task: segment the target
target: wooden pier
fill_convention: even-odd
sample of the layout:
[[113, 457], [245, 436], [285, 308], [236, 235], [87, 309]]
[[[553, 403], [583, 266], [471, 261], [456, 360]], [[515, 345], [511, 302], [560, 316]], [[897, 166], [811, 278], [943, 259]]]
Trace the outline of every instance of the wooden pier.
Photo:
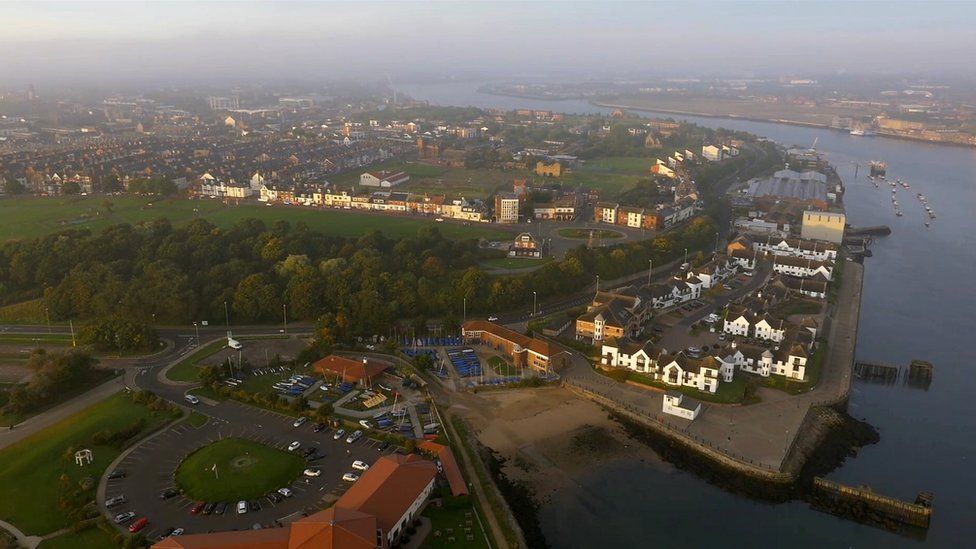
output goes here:
[[855, 362], [854, 372], [859, 378], [890, 383], [897, 381], [900, 375], [900, 367], [881, 363], [862, 361]]
[[884, 225], [880, 226], [872, 226], [859, 228], [848, 226], [845, 231], [845, 236], [855, 237], [860, 236], [866, 236], [870, 235], [877, 236], [886, 236], [891, 234], [891, 227]]
[[851, 487], [827, 480], [820, 477], [814, 477], [814, 487], [818, 494], [831, 500], [840, 508], [865, 508], [885, 519], [920, 528], [927, 529], [930, 523], [934, 496], [928, 492], [920, 492], [913, 504], [894, 498], [875, 493], [868, 487]]

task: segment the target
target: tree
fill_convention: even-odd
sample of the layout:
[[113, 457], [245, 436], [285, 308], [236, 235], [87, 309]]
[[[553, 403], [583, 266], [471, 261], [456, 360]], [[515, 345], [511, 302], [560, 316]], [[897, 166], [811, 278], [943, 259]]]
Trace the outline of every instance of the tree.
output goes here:
[[245, 322], [251, 322], [270, 317], [277, 311], [280, 301], [276, 299], [276, 290], [264, 273], [256, 273], [248, 276], [241, 281], [234, 295], [233, 308], [236, 317]]
[[80, 185], [76, 182], [72, 181], [67, 181], [62, 186], [62, 192], [66, 195], [75, 195], [80, 193], [81, 189]]
[[11, 178], [6, 178], [4, 189], [7, 194], [16, 195], [24, 193], [26, 190], [26, 188], [19, 180]]

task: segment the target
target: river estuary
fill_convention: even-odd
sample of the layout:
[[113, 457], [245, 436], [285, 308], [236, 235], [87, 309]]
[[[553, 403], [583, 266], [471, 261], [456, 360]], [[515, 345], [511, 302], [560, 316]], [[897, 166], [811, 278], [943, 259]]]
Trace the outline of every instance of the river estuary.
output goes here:
[[[913, 501], [919, 489], [935, 493], [933, 524], [924, 539], [912, 539], [817, 512], [800, 502], [772, 505], [729, 494], [663, 462], [617, 462], [594, 466], [575, 489], [559, 492], [539, 512], [544, 531], [552, 547], [700, 547], [720, 545], [740, 547], [966, 547], [976, 540], [976, 452], [976, 362], [961, 345], [975, 324], [967, 315], [976, 314], [976, 294], [969, 277], [976, 275], [976, 244], [968, 241], [976, 224], [976, 149], [928, 144], [875, 137], [856, 137], [837, 131], [740, 120], [658, 114], [709, 126], [747, 131], [786, 145], [810, 146], [815, 140], [845, 182], [848, 222], [855, 226], [890, 225], [893, 234], [875, 240], [872, 257], [867, 260], [856, 357], [906, 366], [913, 357], [929, 360], [935, 365], [934, 381], [927, 390], [898, 385], [888, 386], [855, 381], [848, 412], [878, 427], [882, 441], [865, 449], [827, 477], [851, 485], [865, 484], [882, 493]], [[546, 101], [478, 94], [474, 83], [400, 87], [400, 91], [438, 105], [541, 109], [572, 113], [610, 112], [582, 101]], [[895, 217], [888, 185], [876, 189], [867, 177], [867, 161], [886, 160], [889, 179], [901, 178], [911, 185], [910, 191], [898, 186], [897, 196], [905, 216]], [[937, 216], [929, 229], [918, 193], [924, 194]], [[855, 179], [855, 163], [860, 163], [860, 176]]]

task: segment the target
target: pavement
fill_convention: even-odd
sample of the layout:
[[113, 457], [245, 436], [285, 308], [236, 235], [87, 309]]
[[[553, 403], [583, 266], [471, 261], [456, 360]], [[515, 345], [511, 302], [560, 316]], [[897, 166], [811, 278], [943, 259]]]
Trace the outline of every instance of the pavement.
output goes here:
[[[125, 494], [128, 502], [106, 511], [111, 517], [129, 510], [148, 518], [151, 525], [144, 531], [151, 541], [169, 528], [183, 527], [187, 534], [207, 532], [247, 529], [256, 523], [268, 526], [319, 510], [339, 497], [351, 484], [340, 480], [343, 473], [352, 472], [351, 463], [356, 459], [371, 464], [380, 456], [395, 451], [393, 445], [382, 452], [378, 450], [380, 441], [365, 438], [348, 445], [344, 439], [334, 440], [332, 427], [315, 434], [312, 421], [296, 429], [292, 417], [226, 400], [216, 407], [198, 407], [204, 414], [213, 411], [204, 408], [220, 408], [205, 426], [195, 428], [185, 421], [175, 424], [135, 446], [115, 467], [126, 472], [126, 478], [107, 480], [103, 498], [98, 499], [101, 506], [107, 498]], [[230, 437], [243, 438], [284, 450], [293, 440], [301, 442], [301, 449], [315, 446], [324, 458], [308, 464], [322, 470], [321, 476], [313, 478], [300, 477], [288, 486], [295, 495], [277, 503], [265, 496], [258, 499], [262, 510], [241, 515], [236, 514], [236, 502], [228, 502], [228, 507], [223, 515], [190, 514], [195, 501], [179, 495], [165, 500], [159, 498], [163, 490], [174, 487], [173, 477], [177, 468], [186, 456], [202, 446]]]

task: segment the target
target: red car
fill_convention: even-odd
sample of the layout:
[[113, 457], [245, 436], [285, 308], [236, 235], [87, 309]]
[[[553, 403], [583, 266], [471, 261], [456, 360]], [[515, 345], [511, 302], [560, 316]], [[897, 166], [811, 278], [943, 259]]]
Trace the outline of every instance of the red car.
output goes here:
[[190, 510], [191, 515], [192, 514], [199, 514], [206, 504], [205, 502], [201, 501], [199, 501], [194, 504]]
[[147, 518], [144, 517], [139, 519], [132, 523], [129, 527], [129, 532], [134, 533], [138, 532], [147, 526], [149, 522]]

